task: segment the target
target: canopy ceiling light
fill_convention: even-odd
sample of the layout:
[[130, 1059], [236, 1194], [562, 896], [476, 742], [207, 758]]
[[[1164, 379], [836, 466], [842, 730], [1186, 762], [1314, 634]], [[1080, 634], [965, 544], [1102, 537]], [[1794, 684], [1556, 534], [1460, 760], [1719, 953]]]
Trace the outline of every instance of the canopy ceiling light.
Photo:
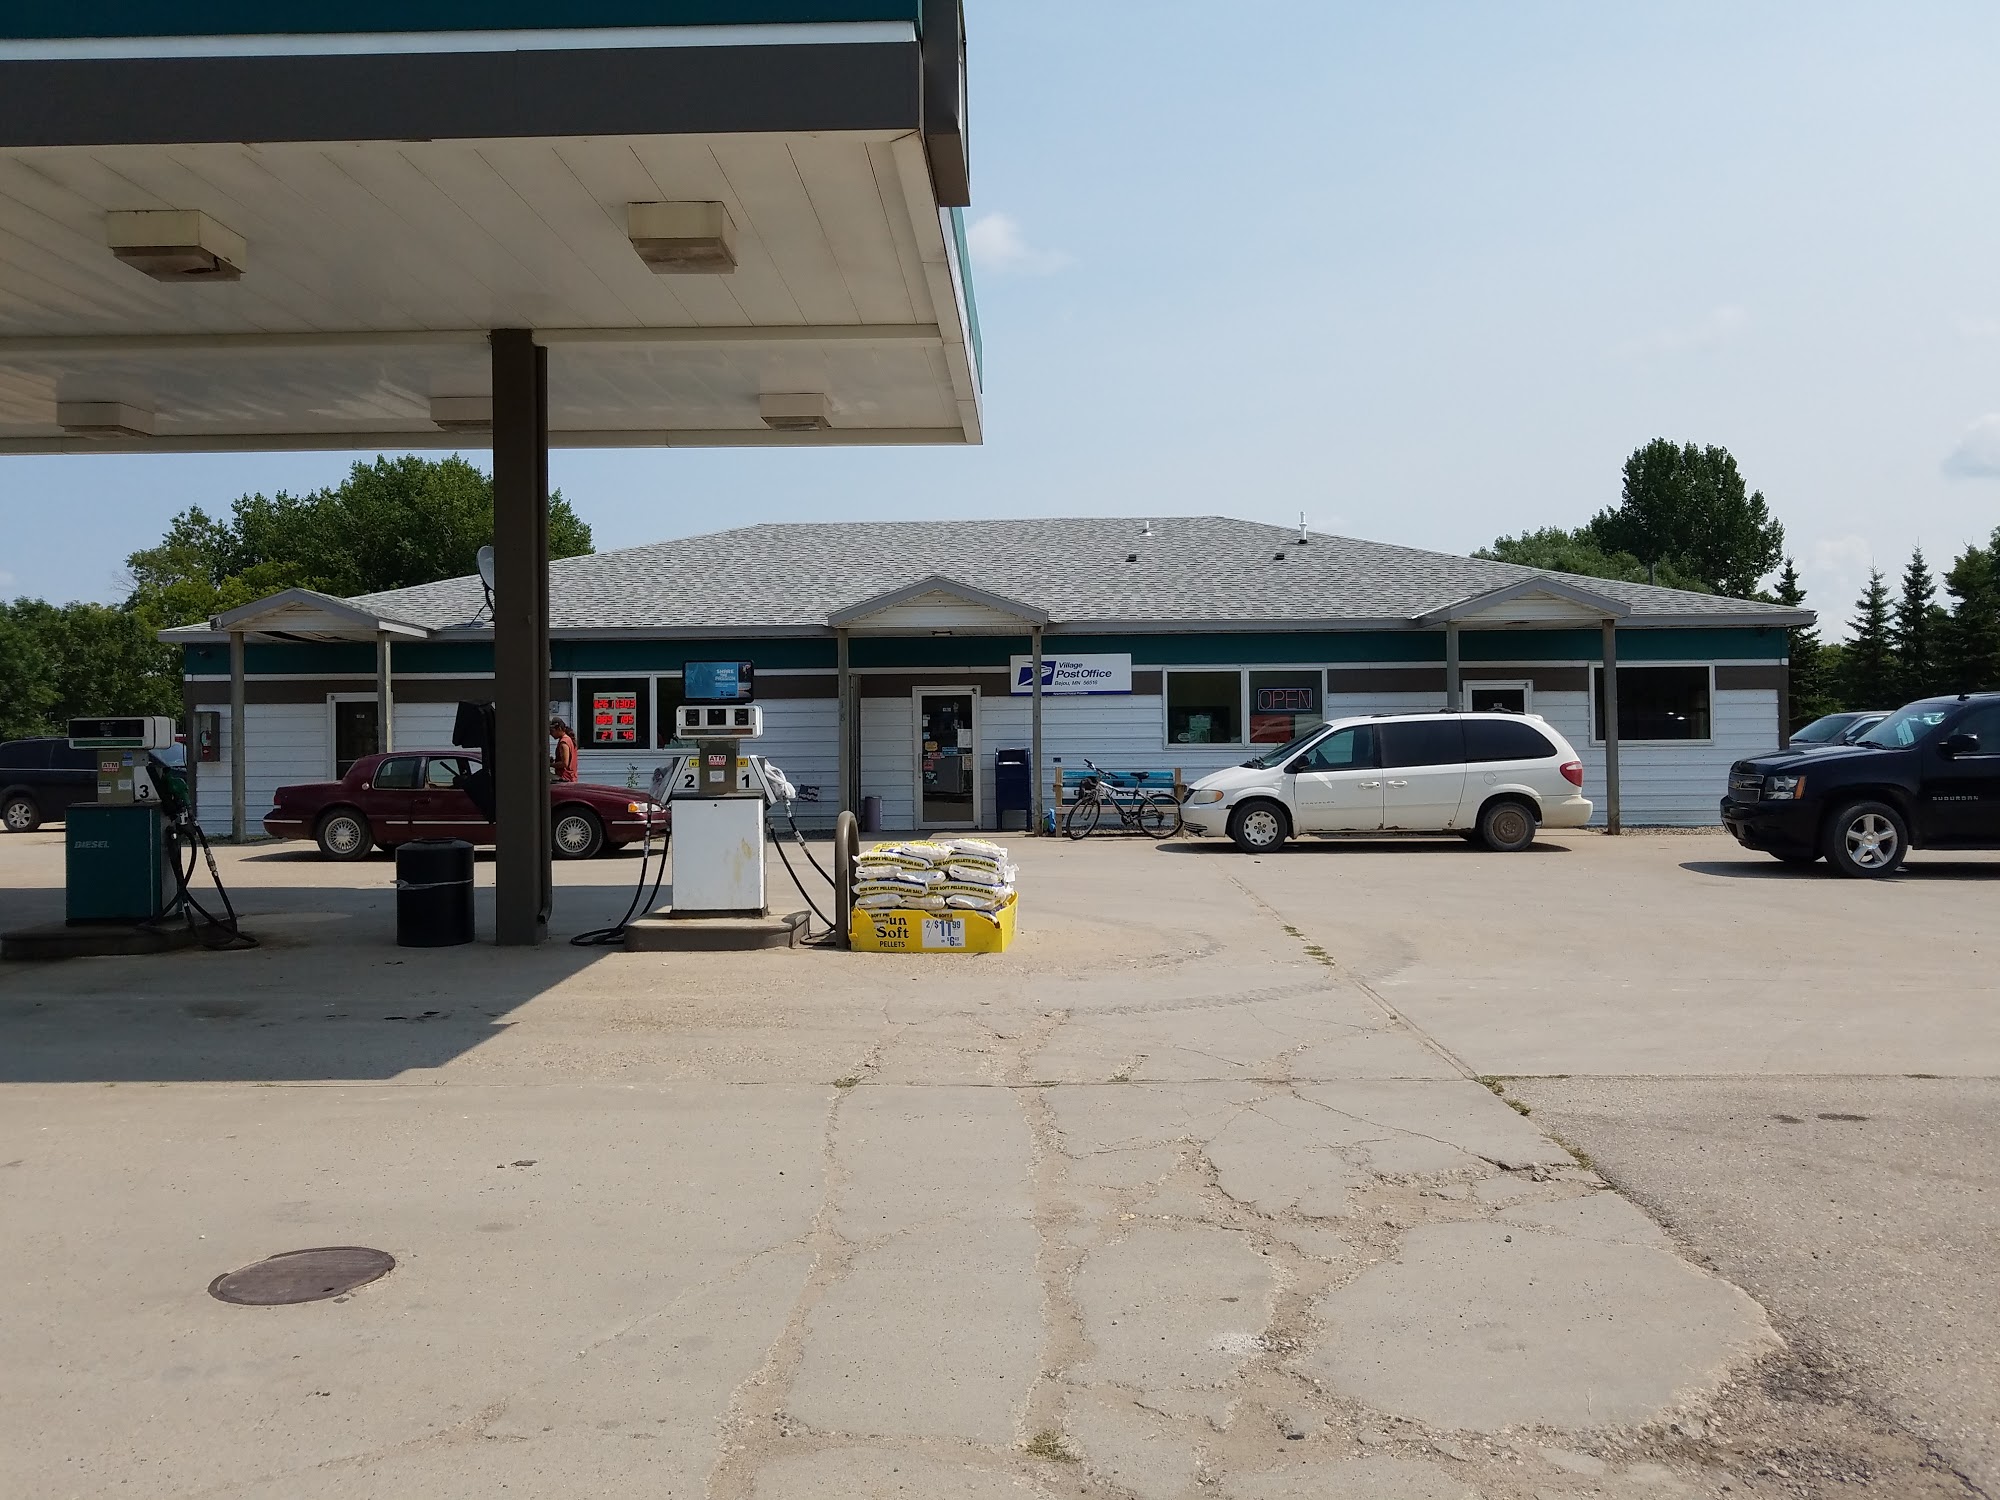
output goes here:
[[82, 437], [108, 439], [125, 437], [140, 438], [155, 436], [155, 415], [153, 411], [121, 402], [59, 401], [57, 407], [57, 422], [67, 433]]
[[628, 203], [628, 235], [638, 256], [657, 274], [727, 274], [736, 270], [735, 228], [724, 204], [717, 202], [688, 202]]
[[816, 432], [831, 429], [828, 397], [819, 393], [796, 393], [792, 394], [765, 394], [760, 397], [760, 414], [767, 427], [779, 432]]
[[247, 261], [247, 247], [244, 238], [197, 210], [114, 211], [107, 215], [108, 244], [116, 258], [158, 281], [239, 281]]
[[490, 396], [433, 396], [430, 405], [430, 419], [439, 429], [447, 431], [483, 431], [492, 428], [493, 404]]

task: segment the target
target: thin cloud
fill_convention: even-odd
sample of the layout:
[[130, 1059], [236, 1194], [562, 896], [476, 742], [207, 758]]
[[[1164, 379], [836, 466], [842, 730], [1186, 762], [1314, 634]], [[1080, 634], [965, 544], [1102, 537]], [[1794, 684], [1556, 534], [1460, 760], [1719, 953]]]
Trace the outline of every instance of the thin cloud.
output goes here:
[[1822, 636], [1830, 640], [1844, 638], [1854, 601], [1860, 597], [1874, 564], [1874, 547], [1868, 539], [1856, 534], [1815, 540], [1799, 558], [1800, 575], [1807, 592], [1806, 606], [1819, 612]]
[[1958, 444], [1943, 461], [1942, 468], [1946, 475], [1956, 478], [2000, 478], [2000, 413], [1992, 413], [1981, 417], [1970, 425]]
[[2000, 317], [1968, 317], [1960, 320], [1959, 327], [1960, 336], [1968, 340], [1979, 341], [2000, 339]]
[[1648, 336], [1627, 341], [1617, 347], [1618, 356], [1630, 360], [1660, 357], [1715, 348], [1733, 340], [1748, 323], [1748, 314], [1741, 306], [1725, 305], [1714, 309], [1692, 324], [1660, 330]]
[[968, 226], [965, 237], [977, 270], [1001, 274], [1047, 275], [1061, 270], [1071, 264], [1071, 257], [1064, 252], [1036, 247], [1028, 242], [1018, 222], [1009, 214], [995, 212], [983, 216]]

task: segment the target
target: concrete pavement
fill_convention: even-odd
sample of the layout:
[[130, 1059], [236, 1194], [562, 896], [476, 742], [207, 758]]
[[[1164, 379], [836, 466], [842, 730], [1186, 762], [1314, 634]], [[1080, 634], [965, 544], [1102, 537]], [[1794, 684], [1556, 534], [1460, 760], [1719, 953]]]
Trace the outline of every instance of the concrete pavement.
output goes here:
[[[1835, 1447], [1898, 1496], [1963, 1493], [1903, 1431], [1771, 1396], [1791, 1356], [1752, 1297], [1680, 1253], [1656, 1225], [1479, 1081], [1480, 1031], [1402, 1019], [1442, 1000], [1393, 990], [1446, 912], [1526, 902], [1518, 881], [1629, 851], [1578, 838], [1573, 852], [1519, 858], [1344, 850], [1251, 861], [1116, 842], [1021, 844], [1025, 924], [1015, 951], [995, 958], [394, 949], [384, 864], [329, 867], [273, 851], [228, 851], [224, 866], [263, 950], [0, 970], [0, 1246], [25, 1292], [0, 1307], [0, 1425], [0, 1490], [31, 1495], [662, 1495], [764, 1500], [874, 1496], [1477, 1496], [1492, 1499], [1804, 1493], [1774, 1452]], [[343, 1300], [290, 1308], [231, 1308], [205, 1295], [212, 1276], [287, 1248], [352, 1242], [390, 1250], [399, 1268]], [[636, 860], [561, 867], [558, 925], [571, 932], [615, 916]], [[51, 861], [34, 841], [0, 840], [0, 899], [47, 904]]]

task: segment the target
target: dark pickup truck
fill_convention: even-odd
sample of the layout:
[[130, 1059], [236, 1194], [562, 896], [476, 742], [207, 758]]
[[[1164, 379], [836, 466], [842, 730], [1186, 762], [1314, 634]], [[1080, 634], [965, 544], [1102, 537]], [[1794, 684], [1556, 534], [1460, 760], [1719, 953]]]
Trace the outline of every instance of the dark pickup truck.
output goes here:
[[2000, 692], [1923, 699], [1895, 711], [1850, 747], [1780, 752], [1735, 763], [1721, 807], [1722, 822], [1741, 845], [1802, 866], [1824, 856], [1839, 874], [1865, 879], [1894, 873], [1911, 848], [2000, 849]]

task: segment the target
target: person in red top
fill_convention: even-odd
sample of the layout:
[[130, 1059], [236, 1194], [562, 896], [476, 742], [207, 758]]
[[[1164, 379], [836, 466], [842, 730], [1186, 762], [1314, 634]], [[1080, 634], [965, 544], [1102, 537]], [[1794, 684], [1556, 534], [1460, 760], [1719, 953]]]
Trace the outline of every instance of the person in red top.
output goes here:
[[572, 732], [560, 717], [550, 719], [549, 732], [555, 743], [555, 751], [551, 763], [553, 780], [560, 783], [575, 783], [578, 779], [578, 746]]

